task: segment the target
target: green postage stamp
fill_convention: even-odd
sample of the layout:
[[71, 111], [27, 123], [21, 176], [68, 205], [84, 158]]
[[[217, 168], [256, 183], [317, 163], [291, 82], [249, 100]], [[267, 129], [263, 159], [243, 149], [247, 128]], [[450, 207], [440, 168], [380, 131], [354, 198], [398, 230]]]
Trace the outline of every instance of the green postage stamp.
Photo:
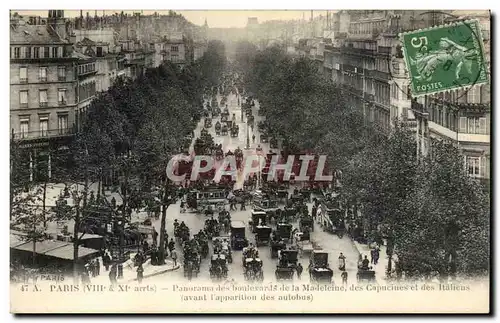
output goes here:
[[404, 33], [400, 35], [403, 45], [403, 50], [406, 64], [411, 80], [413, 97], [456, 89], [487, 82], [488, 78], [484, 56], [484, 45], [478, 20], [468, 20], [446, 25]]

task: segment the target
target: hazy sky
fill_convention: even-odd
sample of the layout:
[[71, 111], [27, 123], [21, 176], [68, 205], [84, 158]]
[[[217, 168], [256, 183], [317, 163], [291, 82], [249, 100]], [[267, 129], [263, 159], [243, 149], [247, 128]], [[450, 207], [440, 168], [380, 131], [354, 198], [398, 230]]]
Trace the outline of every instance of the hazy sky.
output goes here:
[[[206, 18], [209, 26], [218, 28], [231, 27], [242, 27], [246, 26], [248, 17], [257, 17], [260, 23], [267, 20], [283, 20], [302, 19], [302, 17], [309, 19], [311, 15], [311, 11], [285, 10], [274, 11], [266, 10], [259, 10], [223, 11], [217, 10], [199, 11], [173, 10], [181, 14], [194, 24], [198, 25], [202, 25]], [[13, 10], [22, 15], [35, 15], [45, 17], [48, 15], [48, 10], [40, 11]], [[65, 17], [75, 17], [80, 15], [80, 10], [65, 10]], [[326, 15], [326, 11], [313, 11], [314, 17], [321, 15]], [[106, 10], [105, 13], [108, 14], [118, 13], [122, 10]], [[96, 10], [83, 10], [84, 17], [88, 11], [92, 17]], [[144, 10], [143, 14], [153, 14], [154, 10]], [[100, 16], [104, 13], [101, 9], [96, 12]], [[129, 13], [138, 12], [138, 10], [132, 11], [127, 10], [123, 12]], [[162, 13], [161, 9], [156, 12]], [[163, 12], [168, 12], [168, 10]]]

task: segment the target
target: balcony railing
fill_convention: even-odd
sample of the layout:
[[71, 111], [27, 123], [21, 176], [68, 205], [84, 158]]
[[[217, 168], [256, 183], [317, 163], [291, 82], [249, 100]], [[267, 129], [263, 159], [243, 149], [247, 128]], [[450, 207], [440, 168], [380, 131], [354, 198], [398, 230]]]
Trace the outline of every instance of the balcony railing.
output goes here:
[[39, 102], [39, 107], [44, 108], [46, 108], [48, 106], [48, 102]]
[[47, 77], [39, 77], [39, 82], [47, 82]]
[[58, 76], [58, 81], [64, 82], [65, 80], [66, 82], [66, 76]]
[[26, 78], [20, 78], [20, 83], [28, 83], [28, 79]]
[[14, 139], [21, 140], [26, 140], [42, 138], [49, 138], [69, 136], [74, 134], [74, 130], [71, 126], [71, 128], [53, 129], [47, 130], [43, 130], [24, 132], [15, 132], [14, 135]]
[[67, 101], [65, 100], [60, 100], [59, 102], [58, 100], [58, 105], [61, 106], [65, 106], [67, 103]]

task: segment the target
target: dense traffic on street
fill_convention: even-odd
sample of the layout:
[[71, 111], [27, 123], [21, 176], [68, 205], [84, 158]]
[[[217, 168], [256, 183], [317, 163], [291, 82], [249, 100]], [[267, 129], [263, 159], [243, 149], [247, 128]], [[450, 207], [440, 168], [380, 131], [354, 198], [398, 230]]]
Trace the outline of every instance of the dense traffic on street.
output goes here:
[[[374, 281], [375, 273], [370, 264], [359, 260], [359, 253], [348, 238], [343, 239], [341, 234], [335, 235], [324, 231], [329, 227], [320, 221], [322, 209], [328, 219], [333, 219], [336, 211], [338, 221], [332, 228], [339, 231], [345, 230], [339, 209], [328, 210], [325, 195], [331, 183], [315, 189], [308, 183], [293, 184], [283, 181], [266, 181], [266, 166], [258, 173], [252, 174], [246, 179], [239, 175], [235, 180], [225, 175], [217, 182], [213, 180], [213, 173], [192, 182], [186, 181], [186, 189], [182, 191], [179, 202], [169, 207], [167, 217], [167, 234], [170, 238], [169, 252], [179, 258], [180, 270], [168, 274], [165, 279], [179, 279], [209, 281], [241, 281], [262, 282], [303, 279], [313, 282], [329, 283], [335, 280], [346, 283], [350, 279]], [[263, 120], [258, 111], [258, 102], [239, 93], [229, 78], [224, 82], [214, 96], [205, 99], [204, 118], [196, 129], [193, 148], [196, 154], [211, 152], [215, 155], [235, 155], [240, 168], [245, 157], [254, 154], [260, 154], [266, 159], [280, 151], [275, 142], [271, 150], [267, 136], [259, 131], [257, 124]], [[189, 166], [185, 172], [190, 179]]]

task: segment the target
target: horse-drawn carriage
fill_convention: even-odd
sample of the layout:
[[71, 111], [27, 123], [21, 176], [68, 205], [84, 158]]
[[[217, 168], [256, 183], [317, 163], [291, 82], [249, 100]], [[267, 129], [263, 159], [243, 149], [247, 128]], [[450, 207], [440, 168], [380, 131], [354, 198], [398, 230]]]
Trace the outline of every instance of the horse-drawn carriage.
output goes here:
[[256, 211], [260, 211], [264, 212], [269, 215], [274, 215], [275, 213], [279, 208], [277, 199], [273, 198], [270, 194], [262, 191], [256, 191], [253, 196], [253, 209]]
[[270, 243], [270, 237], [272, 229], [271, 227], [267, 226], [258, 226], [260, 225], [256, 226], [255, 235], [256, 246], [258, 247], [262, 245], [266, 245]]
[[230, 246], [230, 237], [228, 236], [219, 236], [212, 238], [214, 254], [215, 253], [224, 255], [228, 262], [232, 264], [232, 254]]
[[286, 245], [285, 243], [278, 240], [271, 240], [271, 244], [270, 248], [271, 258], [274, 258], [278, 257], [278, 252], [281, 250], [286, 249]]
[[218, 236], [221, 230], [220, 225], [216, 219], [211, 218], [206, 220], [204, 229], [209, 239], [210, 238], [214, 236]]
[[250, 217], [248, 221], [252, 233], [255, 233], [257, 226], [265, 226], [268, 221], [268, 217], [266, 213], [267, 212], [252, 210], [251, 213]]
[[246, 230], [245, 224], [241, 221], [232, 221], [231, 224], [230, 229], [230, 233], [231, 249], [238, 250], [240, 250], [248, 246], [248, 241], [245, 236], [245, 228]]
[[213, 254], [211, 260], [211, 265], [209, 269], [211, 279], [219, 279], [227, 278], [228, 269], [226, 256], [223, 254]]
[[220, 121], [217, 121], [215, 124], [215, 132], [217, 136], [220, 136], [221, 134], [222, 125], [221, 125]]
[[314, 232], [314, 222], [312, 216], [308, 215], [304, 215], [300, 217], [299, 224], [299, 230], [303, 232], [307, 227], [310, 231]]
[[305, 254], [309, 254], [312, 253], [316, 246], [316, 244], [310, 239], [310, 235], [307, 231], [305, 232], [296, 232], [294, 236], [295, 242], [296, 242], [296, 246], [299, 251], [299, 253], [301, 257], [305, 255]]
[[276, 280], [280, 281], [281, 280], [293, 280], [294, 273], [294, 269], [293, 268], [285, 267], [281, 267], [277, 266], [275, 273]]
[[192, 243], [193, 239], [192, 241], [187, 241], [184, 245], [184, 253], [183, 251], [184, 259], [184, 277], [188, 277], [189, 281], [194, 275], [196, 278], [200, 270], [201, 258], [197, 245], [197, 244]]
[[174, 230], [174, 236], [178, 242], [183, 243], [189, 240], [190, 236], [190, 232], [188, 227], [179, 225], [180, 226], [175, 227]]
[[261, 259], [259, 258], [247, 258], [246, 260], [245, 258], [244, 268], [245, 268], [244, 272], [244, 276], [245, 280], [256, 281], [263, 281], [264, 278], [262, 266], [263, 264]]
[[294, 249], [283, 249], [278, 252], [278, 262], [280, 267], [287, 267], [295, 269], [297, 265], [298, 261], [298, 250]]
[[371, 282], [375, 282], [375, 272], [372, 267], [372, 266], [369, 265], [369, 261], [367, 259], [363, 260], [362, 261], [360, 257], [360, 261], [358, 261], [358, 270], [356, 276], [358, 283], [361, 282], [366, 282], [370, 283]]
[[311, 266], [309, 269], [309, 273], [311, 282], [320, 282], [331, 283], [333, 275], [333, 271], [329, 268], [328, 257], [328, 253], [322, 250], [313, 250], [311, 257]]
[[345, 223], [345, 212], [341, 208], [340, 203], [330, 200], [324, 200], [320, 207], [320, 222], [323, 227], [323, 230], [332, 233], [337, 234], [341, 238], [343, 237], [346, 228]]
[[237, 124], [233, 124], [233, 126], [231, 128], [231, 137], [238, 137], [239, 131], [239, 126]]
[[278, 240], [284, 240], [288, 242], [290, 242], [292, 238], [292, 224], [288, 223], [278, 223], [276, 232]]

